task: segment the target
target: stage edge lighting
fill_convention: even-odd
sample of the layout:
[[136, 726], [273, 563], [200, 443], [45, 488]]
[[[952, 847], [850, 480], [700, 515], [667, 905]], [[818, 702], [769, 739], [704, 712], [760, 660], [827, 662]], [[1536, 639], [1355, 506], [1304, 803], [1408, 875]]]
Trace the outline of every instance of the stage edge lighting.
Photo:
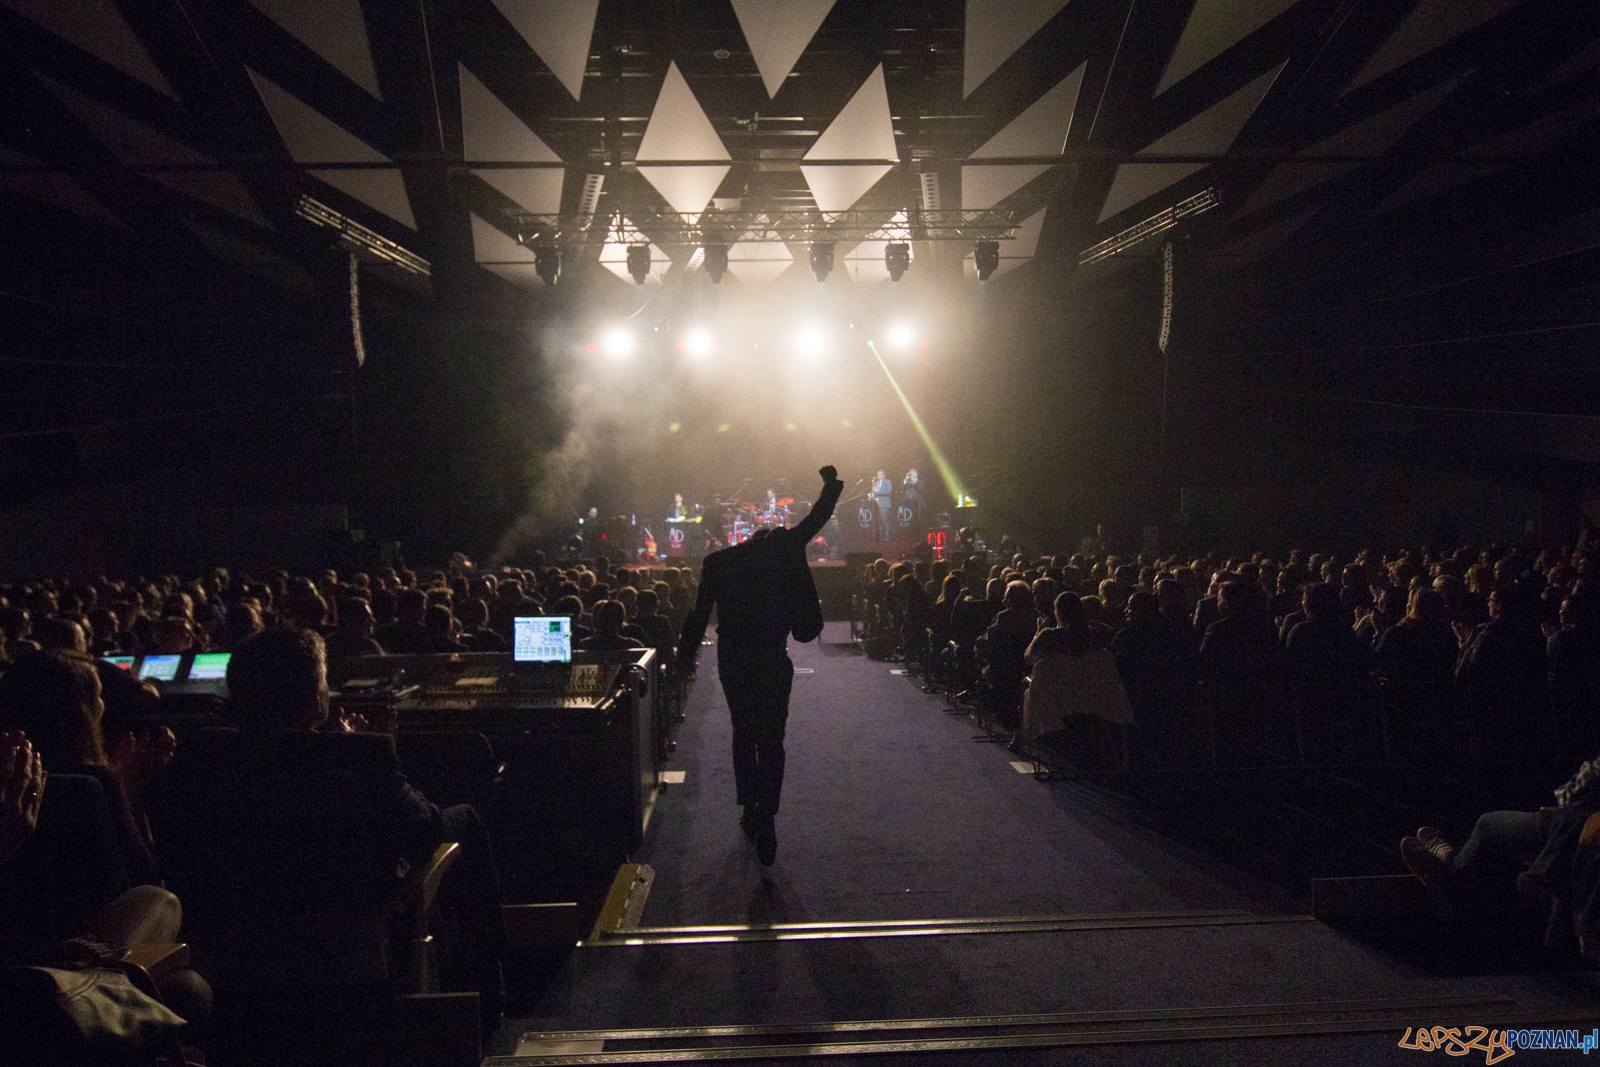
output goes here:
[[819, 283], [823, 283], [834, 266], [834, 245], [830, 243], [812, 243], [810, 247], [809, 256], [810, 268]]
[[986, 281], [999, 266], [999, 245], [997, 241], [989, 240], [980, 240], [974, 244], [974, 263], [979, 281]]
[[707, 355], [712, 351], [714, 343], [710, 332], [702, 328], [697, 328], [690, 331], [685, 340], [684, 347], [687, 353], [697, 357]]
[[601, 346], [606, 355], [614, 357], [620, 357], [632, 354], [636, 347], [636, 341], [631, 331], [622, 326], [612, 326], [606, 330], [602, 338]]
[[827, 337], [820, 325], [808, 324], [801, 327], [795, 337], [794, 346], [801, 354], [810, 356], [820, 354], [827, 345]]

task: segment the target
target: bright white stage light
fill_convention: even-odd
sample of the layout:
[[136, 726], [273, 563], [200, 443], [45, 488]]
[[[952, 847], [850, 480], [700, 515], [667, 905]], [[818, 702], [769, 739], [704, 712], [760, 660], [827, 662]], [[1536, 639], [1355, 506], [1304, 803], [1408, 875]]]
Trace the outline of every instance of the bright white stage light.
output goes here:
[[608, 356], [619, 357], [630, 355], [635, 351], [636, 341], [631, 331], [622, 326], [612, 326], [605, 331], [602, 340], [602, 349]]
[[887, 338], [890, 346], [901, 351], [911, 348], [915, 341], [915, 331], [909, 323], [900, 322], [891, 326]]
[[685, 350], [691, 355], [698, 357], [708, 355], [713, 349], [714, 343], [710, 332], [702, 328], [697, 328], [690, 331], [685, 340]]
[[820, 354], [827, 345], [827, 337], [822, 327], [816, 324], [806, 324], [800, 328], [795, 337], [794, 348], [803, 355], [813, 356]]

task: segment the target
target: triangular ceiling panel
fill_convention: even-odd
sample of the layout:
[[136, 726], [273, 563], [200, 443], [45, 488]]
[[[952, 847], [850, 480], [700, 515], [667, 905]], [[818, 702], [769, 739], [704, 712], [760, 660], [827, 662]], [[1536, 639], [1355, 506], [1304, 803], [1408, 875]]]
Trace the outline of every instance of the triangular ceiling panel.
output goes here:
[[216, 258], [252, 276], [299, 291], [309, 291], [312, 287], [312, 278], [302, 267], [270, 248], [211, 226], [191, 220], [184, 220], [183, 224], [205, 247]]
[[967, 0], [965, 14], [963, 98], [967, 97], [1067, 4], [1068, 0]]
[[382, 99], [360, 0], [249, 0], [253, 5], [333, 66], [376, 98]]
[[533, 263], [536, 259], [534, 253], [474, 213], [470, 217], [475, 263]]
[[[393, 163], [391, 159], [256, 72], [246, 68], [292, 158], [301, 165], [333, 163]], [[307, 173], [413, 229], [417, 226], [399, 169], [372, 169], [348, 170], [312, 169]]]
[[[994, 275], [1003, 274], [1031, 260], [1036, 253], [1046, 210], [1042, 207], [1018, 226], [1015, 237], [1010, 241], [999, 241], [1000, 259]], [[977, 276], [972, 254], [969, 250], [963, 261], [963, 272], [969, 279]]]
[[102, 204], [66, 174], [44, 170], [44, 161], [22, 153], [0, 147], [0, 166], [20, 169], [8, 172], [0, 171], [0, 184], [21, 196], [83, 216], [100, 219], [125, 228]]
[[885, 175], [893, 169], [892, 165], [880, 165], [836, 166], [802, 166], [802, 172], [818, 210], [825, 212], [846, 212]]
[[808, 160], [876, 159], [898, 161], [893, 125], [886, 89], [884, 67], [880, 62], [805, 155]]
[[[897, 162], [898, 158], [882, 63], [876, 67], [803, 158], [809, 160], [880, 159]], [[819, 210], [827, 212], [845, 211], [892, 169], [892, 164], [845, 166], [806, 166], [802, 164], [801, 170]]]
[[[1374, 159], [1382, 155], [1397, 142], [1419, 121], [1442, 102], [1471, 71], [1424, 91], [1314, 143], [1296, 154], [1309, 157], [1346, 155]], [[1257, 187], [1235, 217], [1243, 217], [1335, 178], [1362, 165], [1360, 160], [1304, 162], [1288, 161], [1273, 169]]]
[[1263, 259], [1285, 240], [1309, 221], [1322, 208], [1315, 206], [1285, 220], [1262, 228], [1215, 250], [1207, 256], [1207, 272], [1212, 275]]
[[802, 53], [834, 5], [835, 0], [730, 0], [737, 18], [761, 75], [769, 97], [775, 96]]
[[[220, 168], [214, 159], [63, 84], [35, 72], [37, 76], [110, 151], [125, 166], [138, 170], [143, 176], [263, 227], [271, 225], [234, 174]], [[175, 167], [218, 167], [214, 170], [146, 170], [141, 168]]]
[[600, 0], [494, 0], [495, 6], [535, 53], [556, 76], [574, 99], [579, 99]]
[[[972, 159], [1054, 155], [1064, 152], [1086, 66], [1085, 62], [971, 154]], [[980, 210], [989, 208], [1049, 168], [1046, 164], [1005, 164], [985, 166], [964, 166], [962, 170], [962, 202], [965, 209]]]
[[461, 103], [463, 139], [463, 157], [468, 162], [561, 162], [560, 157], [472, 74], [458, 63]]
[[637, 172], [651, 184], [674, 211], [687, 215], [698, 215], [713, 196], [730, 168], [726, 165], [654, 167], [639, 164]]
[[644, 163], [692, 160], [732, 160], [729, 153], [674, 62], [671, 62], [635, 158], [640, 174], [650, 182], [676, 212], [694, 214], [701, 212], [730, 168], [723, 165], [696, 167], [646, 167]]
[[1461, 159], [1437, 162], [1423, 169], [1376, 208], [1373, 213], [1381, 214], [1503, 169], [1520, 160], [1535, 156], [1556, 148], [1578, 128], [1600, 116], [1600, 95], [1581, 98], [1574, 106], [1549, 115], [1461, 151]]
[[763, 285], [773, 281], [794, 263], [794, 256], [785, 244], [778, 242], [739, 242], [729, 249], [729, 271], [740, 281], [748, 285]]
[[176, 100], [177, 94], [150, 57], [112, 0], [0, 0], [7, 7], [160, 92]]
[[[1136, 155], [1153, 156], [1220, 156], [1226, 153], [1270, 89], [1285, 64], [1281, 64], [1144, 148]], [[1120, 164], [1097, 221], [1102, 222], [1209, 165], [1207, 160], [1190, 163], [1170, 161]]]
[[1346, 93], [1399, 67], [1518, 5], [1523, 0], [1422, 0], [1383, 43], [1342, 92]]
[[1198, 0], [1191, 12], [1182, 34], [1156, 89], [1158, 95], [1294, 5], [1299, 0]]
[[[458, 65], [462, 114], [463, 158], [468, 162], [560, 162], [560, 157], [463, 66]], [[525, 169], [486, 168], [474, 169], [474, 173], [527, 211], [538, 214], [559, 214], [564, 172], [561, 168], [542, 167]]]

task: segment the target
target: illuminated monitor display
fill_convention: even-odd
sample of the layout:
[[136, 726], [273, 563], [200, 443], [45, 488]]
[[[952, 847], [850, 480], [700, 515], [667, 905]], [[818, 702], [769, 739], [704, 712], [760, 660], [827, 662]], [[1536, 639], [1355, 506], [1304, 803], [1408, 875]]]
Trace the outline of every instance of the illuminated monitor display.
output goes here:
[[131, 655], [111, 655], [102, 657], [108, 662], [123, 670], [131, 670], [135, 661], [135, 657]]
[[189, 681], [209, 681], [224, 680], [231, 653], [224, 652], [220, 653], [196, 653], [187, 677]]
[[174, 654], [170, 655], [146, 655], [139, 668], [138, 677], [142, 679], [151, 679], [159, 681], [172, 681], [175, 677], [182, 659], [181, 655]]
[[570, 663], [572, 650], [571, 620], [566, 616], [552, 617], [515, 617], [513, 624], [513, 658], [515, 662], [553, 662]]

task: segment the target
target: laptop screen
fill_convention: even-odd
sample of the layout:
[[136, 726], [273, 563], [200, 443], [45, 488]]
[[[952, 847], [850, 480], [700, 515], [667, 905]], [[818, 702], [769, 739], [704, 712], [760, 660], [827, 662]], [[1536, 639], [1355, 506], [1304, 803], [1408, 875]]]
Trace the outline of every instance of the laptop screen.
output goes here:
[[127, 671], [131, 671], [136, 657], [132, 655], [126, 655], [121, 654], [101, 657], [106, 661], [123, 670]]
[[171, 655], [145, 655], [138, 670], [139, 679], [151, 679], [159, 681], [173, 681], [182, 659], [181, 655], [173, 654]]
[[513, 623], [513, 662], [571, 662], [572, 647], [571, 620], [564, 616], [550, 617], [515, 617]]
[[228, 664], [232, 653], [223, 652], [219, 653], [196, 653], [187, 676], [188, 681], [217, 681], [225, 679]]

